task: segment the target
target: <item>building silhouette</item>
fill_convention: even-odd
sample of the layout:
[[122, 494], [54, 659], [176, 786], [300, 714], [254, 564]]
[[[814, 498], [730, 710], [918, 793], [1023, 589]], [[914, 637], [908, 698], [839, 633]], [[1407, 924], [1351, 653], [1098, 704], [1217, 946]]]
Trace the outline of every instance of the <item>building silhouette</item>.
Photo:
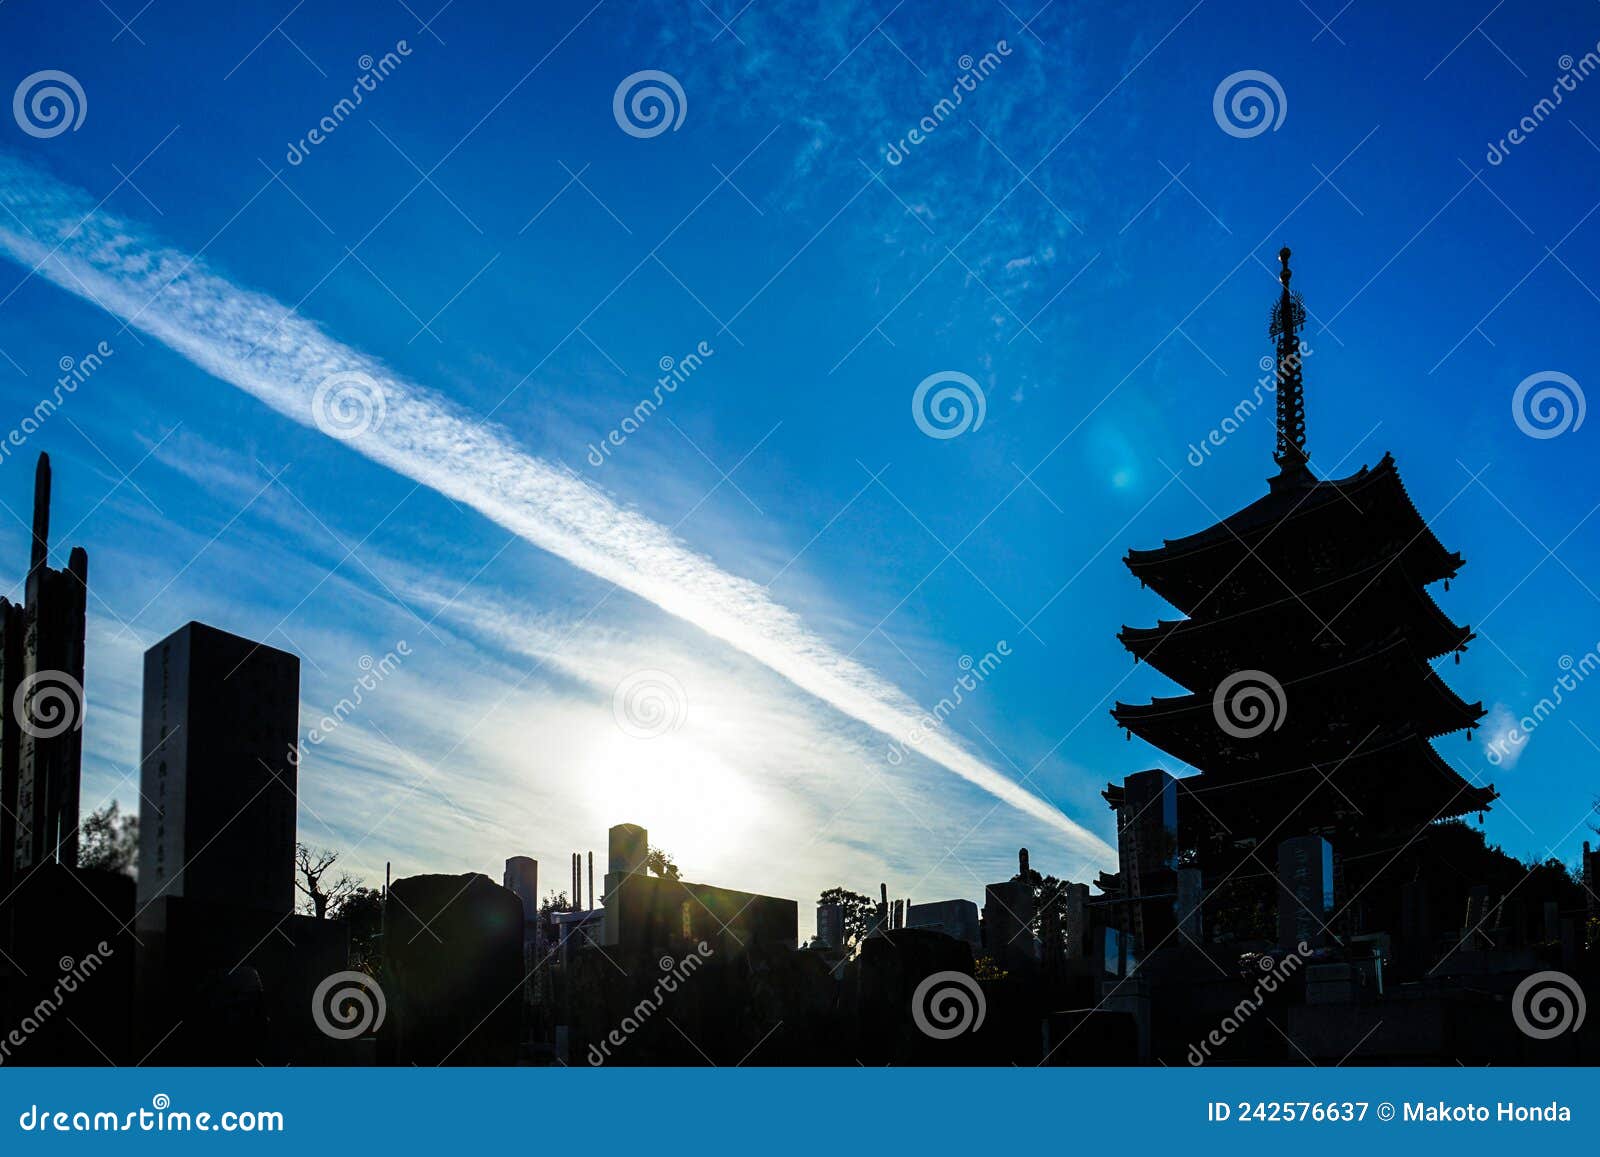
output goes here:
[[674, 945], [692, 945], [704, 940], [719, 945], [724, 953], [738, 954], [754, 947], [797, 948], [798, 905], [795, 901], [650, 874], [646, 869], [648, 831], [639, 825], [623, 824], [610, 828], [608, 846], [609, 869], [605, 877], [603, 945], [627, 952], [649, 952]]
[[146, 907], [161, 898], [181, 898], [246, 906], [284, 915], [293, 910], [298, 754], [299, 660], [292, 654], [192, 621], [150, 648], [145, 655], [142, 739], [139, 903]]
[[338, 1060], [337, 1040], [319, 1032], [310, 1011], [317, 982], [349, 966], [349, 938], [346, 924], [293, 914], [298, 765], [299, 660], [290, 653], [192, 621], [145, 652], [141, 772], [140, 860], [135, 925], [137, 937], [136, 1041], [158, 1063], [243, 1064]]
[[22, 605], [0, 598], [0, 690], [4, 707], [0, 717], [0, 886], [9, 889], [19, 876], [47, 861], [76, 866], [82, 743], [87, 554], [80, 546], [72, 548], [65, 569], [48, 566], [51, 471], [48, 455], [40, 453], [36, 468], [30, 560]]
[[[132, 914], [133, 881], [117, 873], [78, 868], [87, 556], [82, 548], [71, 549], [65, 569], [48, 565], [52, 473], [48, 455], [40, 454], [36, 465], [29, 565], [21, 604], [0, 598], [0, 1016], [4, 1016], [0, 1056], [6, 1063], [104, 1063], [106, 1056], [123, 1057], [127, 1052], [133, 964], [123, 921]], [[64, 979], [82, 985], [68, 1021], [56, 998]]]

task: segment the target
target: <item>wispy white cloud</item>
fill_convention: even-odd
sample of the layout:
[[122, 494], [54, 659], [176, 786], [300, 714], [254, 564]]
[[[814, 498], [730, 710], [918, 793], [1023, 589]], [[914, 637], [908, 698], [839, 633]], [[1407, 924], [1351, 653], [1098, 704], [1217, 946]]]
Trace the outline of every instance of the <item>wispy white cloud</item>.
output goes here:
[[[319, 385], [334, 374], [363, 374], [383, 397], [383, 419], [348, 441], [350, 446], [378, 463], [471, 508], [549, 553], [645, 600], [740, 650], [846, 716], [899, 740], [915, 731], [922, 712], [906, 693], [827, 643], [758, 584], [723, 570], [658, 524], [624, 507], [589, 483], [523, 450], [505, 430], [478, 420], [442, 394], [401, 378], [377, 359], [343, 344], [271, 297], [238, 287], [208, 269], [204, 262], [160, 244], [141, 229], [93, 206], [84, 194], [13, 158], [0, 156], [0, 198], [10, 210], [0, 231], [0, 251], [73, 293], [87, 298], [296, 422], [314, 426], [313, 400]], [[916, 747], [923, 756], [1058, 831], [1079, 853], [1110, 858], [1103, 841], [945, 734], [935, 731]]]
[[[807, 695], [735, 648], [707, 647], [695, 629], [638, 604], [601, 621], [528, 603], [522, 588], [475, 583], [465, 590], [430, 566], [363, 548], [364, 567], [323, 580], [327, 562], [313, 557], [321, 530], [264, 513], [260, 502], [178, 582], [173, 601], [187, 614], [259, 637], [269, 637], [280, 610], [253, 599], [242, 605], [228, 588], [228, 576], [247, 566], [268, 567], [287, 593], [320, 585], [323, 598], [293, 619], [291, 639], [271, 638], [317, 661], [302, 666], [302, 736], [319, 727], [367, 667], [361, 662], [409, 639], [409, 654], [319, 741], [301, 746], [299, 831], [303, 841], [339, 850], [342, 865], [369, 882], [422, 870], [490, 872], [509, 854], [532, 855], [553, 872], [567, 851], [595, 848], [612, 822], [641, 822], [691, 877], [802, 899], [839, 884], [874, 892], [878, 881], [921, 898], [978, 894], [1021, 841], [1074, 879], [1092, 871], [1096, 857], [1048, 852], [1055, 842], [1038, 821], [999, 813], [1002, 822], [974, 825], [975, 790], [955, 776], [930, 775], [927, 766], [887, 766], [872, 732]], [[112, 620], [90, 615], [90, 710], [85, 807], [116, 798], [135, 811], [141, 644]], [[652, 739], [628, 737], [613, 720], [613, 688], [623, 676], [648, 666], [670, 673], [687, 697], [681, 729]], [[134, 556], [102, 544], [93, 555], [102, 573], [123, 573]], [[179, 556], [199, 549], [208, 533], [173, 528]], [[244, 469], [217, 449], [218, 478]], [[244, 478], [232, 498], [243, 502], [257, 487]], [[158, 587], [167, 576], [153, 574], [137, 587]], [[434, 621], [424, 632], [412, 611]]]

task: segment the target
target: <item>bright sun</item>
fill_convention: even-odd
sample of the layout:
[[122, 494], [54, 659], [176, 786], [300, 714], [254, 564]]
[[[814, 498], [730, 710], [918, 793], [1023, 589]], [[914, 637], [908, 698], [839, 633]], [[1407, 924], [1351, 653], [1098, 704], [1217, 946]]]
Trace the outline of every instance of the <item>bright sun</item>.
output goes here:
[[759, 812], [759, 800], [740, 776], [714, 753], [680, 732], [641, 740], [620, 734], [597, 737], [586, 762], [585, 793], [592, 814], [604, 815], [606, 824], [636, 823], [649, 829], [651, 845], [667, 849], [690, 879], [701, 873], [711, 879], [723, 865], [731, 863]]

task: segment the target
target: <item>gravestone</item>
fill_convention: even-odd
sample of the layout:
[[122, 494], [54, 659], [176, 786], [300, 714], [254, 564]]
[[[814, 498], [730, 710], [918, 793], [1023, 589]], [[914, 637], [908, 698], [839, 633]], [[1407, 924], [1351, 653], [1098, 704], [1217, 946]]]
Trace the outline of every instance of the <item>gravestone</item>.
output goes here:
[[516, 895], [480, 874], [422, 875], [393, 881], [384, 910], [385, 971], [381, 981], [387, 1003], [387, 1016], [380, 1037], [380, 1054], [388, 1063], [430, 1065], [508, 1064], [515, 1060], [521, 1028], [521, 1010], [513, 995], [523, 986], [523, 905]]

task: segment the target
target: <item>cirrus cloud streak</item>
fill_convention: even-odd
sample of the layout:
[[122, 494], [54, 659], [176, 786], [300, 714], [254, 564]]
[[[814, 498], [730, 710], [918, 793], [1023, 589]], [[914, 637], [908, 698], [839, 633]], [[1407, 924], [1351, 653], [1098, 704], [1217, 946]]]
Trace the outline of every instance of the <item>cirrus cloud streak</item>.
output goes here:
[[[405, 379], [377, 359], [346, 345], [270, 296], [239, 287], [208, 268], [202, 260], [165, 246], [137, 226], [93, 205], [88, 196], [13, 158], [0, 156], [0, 199], [10, 211], [0, 219], [0, 252], [165, 344], [206, 372], [242, 390], [298, 423], [313, 426], [313, 398], [320, 384], [333, 375], [365, 375], [381, 390], [384, 417], [346, 440], [351, 448], [391, 470], [471, 508], [537, 547], [676, 616], [745, 653], [836, 710], [894, 739], [916, 731], [923, 712], [908, 695], [819, 636], [757, 583], [725, 571], [660, 525], [623, 505], [575, 475], [522, 449], [508, 431], [473, 415], [439, 392]], [[948, 735], [934, 732], [916, 744], [916, 751], [1015, 809], [1051, 825], [1077, 851], [1097, 859], [1112, 858], [1106, 843], [1023, 786], [984, 762]]]

